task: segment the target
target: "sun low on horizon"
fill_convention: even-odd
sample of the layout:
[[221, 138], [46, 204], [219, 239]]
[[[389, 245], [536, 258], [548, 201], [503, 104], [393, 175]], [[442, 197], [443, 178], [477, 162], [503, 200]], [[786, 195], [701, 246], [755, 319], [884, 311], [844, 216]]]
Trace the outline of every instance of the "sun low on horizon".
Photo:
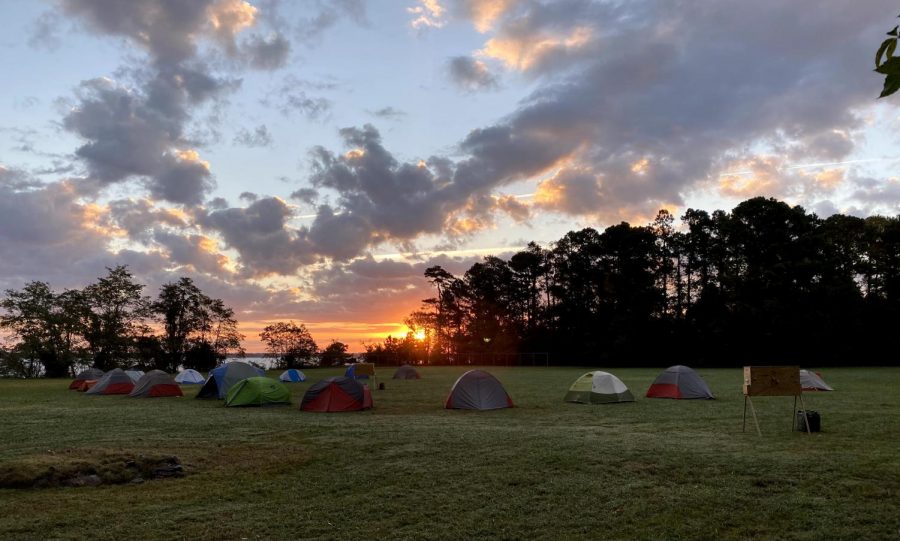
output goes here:
[[206, 293], [233, 308], [248, 352], [262, 352], [259, 332], [271, 322], [292, 321], [306, 325], [320, 347], [338, 339], [357, 351], [388, 336], [426, 340], [426, 331], [408, 327], [403, 321], [437, 291], [423, 273], [437, 265], [458, 276], [489, 254], [507, 258], [534, 242], [546, 249], [571, 229], [649, 223], [661, 208], [678, 217], [690, 208], [725, 209], [754, 196], [774, 197], [819, 215], [897, 215], [900, 207], [899, 101], [876, 100], [881, 84], [871, 59], [894, 3], [875, 0], [846, 9], [846, 1], [800, 2], [707, 2], [528, 0], [161, 1], [64, 0], [33, 2], [0, 0], [6, 31], [0, 39], [0, 59], [5, 73], [0, 112], [0, 289], [15, 289], [38, 279], [58, 290], [83, 287], [117, 265], [126, 265], [152, 298], [164, 284], [187, 275]]

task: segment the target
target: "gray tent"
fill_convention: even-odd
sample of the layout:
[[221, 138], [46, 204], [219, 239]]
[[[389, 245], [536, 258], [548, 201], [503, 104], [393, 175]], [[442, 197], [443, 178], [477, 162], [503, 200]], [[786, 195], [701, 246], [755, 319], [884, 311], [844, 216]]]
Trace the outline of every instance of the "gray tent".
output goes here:
[[135, 369], [131, 369], [124, 372], [131, 378], [133, 382], [137, 383], [140, 379], [142, 377], [145, 375], [144, 371]]
[[701, 377], [691, 368], [681, 365], [676, 365], [668, 368], [657, 377], [651, 385], [646, 394], [648, 398], [694, 399], [714, 399], [713, 394]]
[[93, 367], [79, 373], [73, 381], [69, 384], [69, 389], [78, 389], [83, 382], [87, 380], [98, 380], [102, 378], [104, 374], [104, 371]]
[[493, 375], [481, 370], [470, 370], [462, 375], [454, 384], [445, 402], [445, 409], [464, 409], [487, 410], [513, 407], [513, 402], [502, 385]]
[[233, 361], [218, 367], [210, 371], [209, 376], [206, 382], [197, 394], [196, 398], [213, 398], [224, 399], [229, 389], [238, 382], [251, 377], [265, 376], [265, 370], [240, 361]]
[[409, 365], [402, 365], [397, 369], [393, 375], [393, 379], [420, 379], [421, 377], [418, 371], [413, 367]]
[[172, 376], [160, 370], [152, 370], [141, 377], [135, 385], [129, 397], [141, 397], [145, 398], [158, 397], [162, 397], [183, 396], [181, 389]]
[[91, 387], [85, 394], [97, 395], [128, 394], [133, 390], [134, 386], [133, 380], [122, 369], [116, 368], [106, 373], [93, 387]]

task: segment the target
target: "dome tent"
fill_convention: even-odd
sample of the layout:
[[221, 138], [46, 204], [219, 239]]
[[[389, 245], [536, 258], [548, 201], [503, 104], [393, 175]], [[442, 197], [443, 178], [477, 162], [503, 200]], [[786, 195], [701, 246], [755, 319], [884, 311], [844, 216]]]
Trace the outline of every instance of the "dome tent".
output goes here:
[[134, 389], [134, 383], [130, 376], [118, 367], [106, 373], [95, 385], [94, 384], [85, 394], [97, 395], [128, 394]]
[[229, 362], [210, 371], [209, 376], [206, 382], [197, 394], [196, 398], [201, 399], [224, 399], [229, 389], [234, 385], [240, 381], [250, 377], [265, 376], [265, 371], [246, 363], [237, 361]]
[[145, 398], [162, 397], [179, 397], [183, 396], [181, 389], [172, 376], [161, 370], [152, 370], [144, 375], [138, 380], [128, 397], [141, 397]]
[[144, 376], [145, 372], [141, 370], [131, 369], [124, 371], [135, 383], [140, 380], [140, 378]]
[[500, 382], [490, 373], [478, 369], [468, 371], [458, 378], [454, 384], [445, 402], [445, 409], [463, 409], [486, 410], [508, 408], [513, 407], [513, 402]]
[[302, 382], [306, 380], [306, 376], [302, 371], [295, 369], [287, 369], [279, 376], [279, 380], [283, 382]]
[[422, 379], [419, 373], [413, 366], [407, 365], [403, 365], [398, 367], [394, 374], [392, 379], [398, 379], [402, 380], [407, 379]]
[[601, 371], [593, 371], [583, 375], [574, 382], [564, 397], [565, 402], [588, 404], [600, 404], [630, 402], [634, 402], [634, 397], [625, 384], [615, 375]]
[[193, 369], [186, 369], [178, 374], [175, 378], [175, 382], [181, 384], [202, 384], [206, 381], [200, 373]]
[[290, 404], [290, 391], [280, 382], [272, 378], [256, 376], [244, 379], [232, 386], [228, 391], [225, 403], [225, 407], [285, 405]]
[[76, 378], [71, 382], [68, 388], [72, 390], [76, 390], [80, 388], [85, 380], [98, 380], [103, 377], [104, 371], [94, 367], [91, 367], [77, 374]]
[[702, 378], [692, 368], [681, 365], [676, 365], [668, 368], [656, 378], [647, 391], [646, 397], [651, 398], [696, 399], [714, 399], [713, 394]]
[[372, 408], [373, 403], [369, 387], [349, 377], [332, 377], [318, 382], [311, 386], [305, 393], [300, 406], [301, 411], [324, 412], [340, 412], [357, 411]]
[[803, 369], [799, 370], [801, 386], [803, 391], [834, 391], [834, 389], [825, 382], [818, 373]]

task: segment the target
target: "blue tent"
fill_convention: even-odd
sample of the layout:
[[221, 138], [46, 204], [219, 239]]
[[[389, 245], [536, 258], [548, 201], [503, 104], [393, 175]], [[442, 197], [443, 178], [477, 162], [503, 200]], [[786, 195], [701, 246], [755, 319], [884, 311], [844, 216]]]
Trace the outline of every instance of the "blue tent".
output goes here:
[[356, 375], [356, 370], [357, 364], [354, 363], [347, 367], [345, 373], [345, 377], [349, 377], [355, 379], [369, 379], [369, 376], [365, 374]]
[[210, 371], [207, 381], [198, 393], [197, 398], [213, 398], [224, 399], [230, 387], [246, 378], [261, 376], [265, 376], [264, 370], [243, 362], [235, 361], [220, 366]]
[[279, 376], [279, 380], [282, 382], [302, 382], [306, 380], [306, 377], [304, 373], [296, 369], [288, 369]]

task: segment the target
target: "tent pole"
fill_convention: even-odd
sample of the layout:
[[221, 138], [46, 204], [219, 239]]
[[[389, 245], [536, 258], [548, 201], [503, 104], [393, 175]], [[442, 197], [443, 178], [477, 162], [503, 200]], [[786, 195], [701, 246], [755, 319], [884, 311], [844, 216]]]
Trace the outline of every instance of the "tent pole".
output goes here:
[[805, 422], [806, 430], [807, 428], [807, 433], [811, 435], [811, 430], [809, 422], [808, 414], [806, 409], [802, 398], [802, 394], [797, 396], [799, 396], [800, 403], [804, 413], [803, 417]]
[[746, 432], [746, 423], [747, 403], [748, 397], [749, 396], [745, 395], [744, 405], [743, 409], [742, 426], [742, 432]]
[[751, 411], [754, 421], [756, 428], [757, 433], [760, 437], [761, 436], [761, 432], [754, 406], [751, 398], [748, 396], [747, 398], [749, 402]]

